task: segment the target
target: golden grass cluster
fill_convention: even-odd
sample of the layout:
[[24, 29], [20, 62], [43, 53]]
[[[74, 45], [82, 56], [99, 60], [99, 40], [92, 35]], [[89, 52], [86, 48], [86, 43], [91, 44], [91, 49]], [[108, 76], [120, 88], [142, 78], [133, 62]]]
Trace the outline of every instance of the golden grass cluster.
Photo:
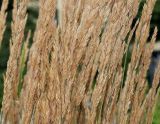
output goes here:
[[[160, 77], [160, 64], [155, 73], [152, 87], [148, 89], [146, 76], [150, 61], [151, 56], [156, 38], [157, 30], [156, 28], [150, 41], [147, 43], [149, 35], [150, 23], [152, 13], [156, 0], [147, 0], [143, 8], [142, 15], [133, 28], [131, 26], [137, 14], [139, 7], [139, 0], [39, 0], [39, 16], [37, 21], [37, 25], [33, 40], [33, 44], [29, 50], [27, 46], [30, 36], [25, 40], [24, 33], [27, 17], [27, 6], [30, 0], [14, 0], [13, 18], [12, 29], [12, 34], [10, 42], [10, 55], [4, 80], [4, 93], [2, 107], [2, 124], [145, 124], [152, 124], [153, 110], [158, 91], [158, 85]], [[0, 13], [0, 42], [2, 38], [5, 28], [5, 21], [6, 15], [5, 11], [8, 1], [4, 0]], [[131, 60], [127, 67], [121, 65], [126, 64], [127, 52], [131, 41], [134, 41], [132, 51]], [[23, 78], [21, 71], [27, 62], [27, 71]], [[55, 18], [56, 10], [58, 14], [58, 19]], [[22, 89], [19, 91], [19, 85], [22, 85]], [[127, 68], [127, 74], [124, 73]]]
[[5, 30], [5, 24], [6, 18], [6, 14], [5, 10], [7, 9], [8, 1], [9, 0], [4, 0], [0, 10], [0, 46], [1, 48], [1, 43], [3, 36], [3, 34]]

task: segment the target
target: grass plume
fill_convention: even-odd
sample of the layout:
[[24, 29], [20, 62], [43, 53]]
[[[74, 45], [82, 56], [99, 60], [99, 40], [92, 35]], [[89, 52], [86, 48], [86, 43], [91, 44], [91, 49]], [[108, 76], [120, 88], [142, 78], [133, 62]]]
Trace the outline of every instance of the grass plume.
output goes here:
[[[38, 124], [109, 124], [139, 124], [143, 123], [152, 124], [153, 110], [159, 89], [160, 69], [159, 65], [154, 76], [153, 84], [151, 88], [147, 89], [147, 81], [146, 77], [157, 34], [157, 29], [156, 27], [150, 41], [148, 41], [149, 38], [150, 24], [152, 13], [156, 0], [147, 0], [143, 8], [141, 17], [132, 29], [133, 21], [136, 17], [140, 4], [139, 0], [77, 0], [39, 0], [39, 15], [36, 29], [34, 34], [33, 43], [30, 49], [27, 47], [28, 39], [23, 49], [24, 32], [27, 16], [26, 11], [29, 0], [21, 0], [18, 2], [14, 1], [12, 35], [10, 49], [10, 55], [4, 82], [4, 93], [2, 109], [2, 124], [10, 123], [15, 124], [19, 123], [27, 124], [31, 123]], [[123, 59], [127, 57], [127, 53], [130, 44], [132, 44], [131, 59], [127, 66], [123, 66]], [[22, 72], [27, 61], [27, 69], [23, 80]], [[19, 85], [22, 85], [19, 92]], [[126, 64], [126, 59], [124, 63]]]

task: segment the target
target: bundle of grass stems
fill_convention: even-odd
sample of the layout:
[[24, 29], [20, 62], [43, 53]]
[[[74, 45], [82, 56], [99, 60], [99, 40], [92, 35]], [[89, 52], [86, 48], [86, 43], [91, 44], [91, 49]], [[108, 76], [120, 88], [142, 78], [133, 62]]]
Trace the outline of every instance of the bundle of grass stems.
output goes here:
[[[28, 47], [30, 42], [31, 36], [29, 32], [26, 39], [24, 32], [28, 15], [27, 8], [30, 0], [14, 0], [12, 16], [12, 23], [11, 27], [12, 33], [10, 40], [10, 54], [4, 79], [4, 84], [3, 99], [1, 113], [2, 114], [1, 121], [2, 124], [151, 124], [152, 120], [154, 107], [159, 90], [160, 70], [160, 65], [157, 67], [151, 87], [149, 89], [146, 77], [157, 34], [157, 29], [156, 27], [150, 39], [150, 24], [152, 13], [156, 0], [147, 0], [143, 7], [141, 17], [133, 23], [136, 18], [139, 8], [140, 0], [38, 0], [39, 14], [31, 47]], [[0, 41], [2, 41], [6, 25], [6, 21], [8, 0], [3, 0], [2, 6], [0, 12]], [[127, 62], [128, 53], [130, 44], [132, 44], [130, 63]], [[26, 74], [22, 74], [26, 67]]]

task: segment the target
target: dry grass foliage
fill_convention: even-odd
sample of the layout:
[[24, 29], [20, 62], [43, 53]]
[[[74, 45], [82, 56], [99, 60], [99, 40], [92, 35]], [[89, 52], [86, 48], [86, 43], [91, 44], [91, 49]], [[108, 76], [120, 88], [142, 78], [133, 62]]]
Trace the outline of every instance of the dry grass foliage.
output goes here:
[[9, 0], [4, 0], [0, 9], [0, 46], [1, 48], [1, 43], [3, 36], [3, 34], [5, 30], [5, 24], [6, 18], [6, 14], [5, 10], [7, 9], [8, 1]]
[[[4, 80], [4, 92], [2, 110], [2, 124], [140, 124], [144, 123], [148, 124], [152, 123], [153, 110], [157, 95], [160, 72], [160, 64], [158, 67], [155, 74], [152, 87], [148, 90], [146, 76], [150, 61], [151, 56], [156, 38], [157, 31], [156, 27], [152, 37], [149, 43], [147, 43], [149, 35], [150, 23], [151, 17], [155, 2], [155, 0], [147, 0], [143, 8], [142, 15], [133, 28], [131, 28], [133, 21], [137, 14], [139, 6], [139, 0], [56, 0], [39, 0], [39, 16], [33, 42], [28, 54], [27, 44], [29, 39], [30, 34], [25, 42], [24, 53], [22, 47], [24, 38], [24, 32], [27, 16], [26, 12], [27, 8], [28, 0], [20, 0], [17, 2], [14, 0], [13, 18], [12, 29], [12, 34], [10, 46], [10, 54], [6, 74]], [[4, 0], [2, 8], [0, 12], [0, 35], [0, 42], [2, 37], [5, 27], [5, 11], [7, 4], [7, 0]], [[131, 59], [128, 68], [123, 66], [123, 59], [127, 57], [128, 48], [131, 40], [135, 41], [133, 45]], [[27, 72], [23, 80], [19, 79], [21, 76], [22, 61], [27, 61]], [[18, 85], [23, 85], [19, 96], [18, 94]], [[55, 19], [55, 13], [58, 5], [58, 20]], [[124, 78], [126, 68], [127, 68], [126, 80]]]

